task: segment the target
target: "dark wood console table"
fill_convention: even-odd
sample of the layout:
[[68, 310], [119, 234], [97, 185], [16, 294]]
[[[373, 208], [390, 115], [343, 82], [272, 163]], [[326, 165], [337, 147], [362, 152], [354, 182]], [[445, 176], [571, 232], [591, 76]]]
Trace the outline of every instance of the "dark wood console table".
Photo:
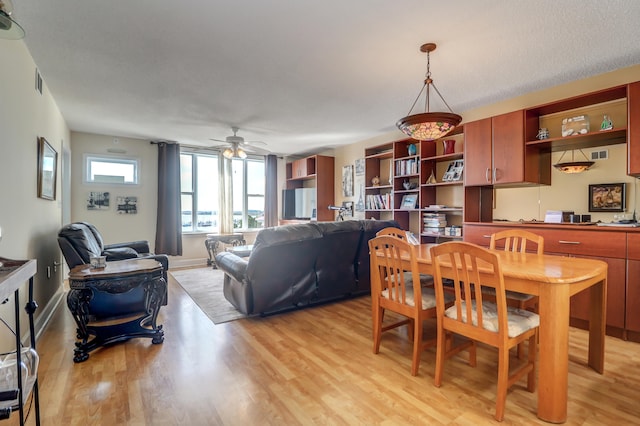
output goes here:
[[207, 266], [213, 266], [213, 269], [218, 269], [215, 261], [215, 255], [217, 254], [218, 248], [220, 243], [231, 244], [234, 246], [244, 246], [246, 243], [244, 239], [243, 234], [239, 233], [234, 233], [230, 234], [207, 234], [205, 242], [205, 246], [207, 250], [209, 258], [207, 261]]
[[[75, 343], [74, 362], [82, 362], [89, 358], [89, 352], [102, 346], [138, 337], [152, 338], [152, 344], [161, 344], [164, 339], [164, 331], [156, 323], [158, 313], [167, 291], [167, 284], [163, 277], [163, 268], [159, 262], [149, 259], [130, 259], [126, 260], [108, 262], [106, 268], [92, 268], [88, 265], [80, 265], [73, 268], [69, 274], [70, 290], [67, 297], [67, 304], [77, 324], [77, 337], [80, 341]], [[127, 292], [137, 287], [143, 287], [145, 296], [144, 311], [133, 313], [119, 321], [104, 321], [105, 325], [100, 325], [100, 321], [93, 316], [89, 309], [90, 302], [97, 292], [116, 294]]]

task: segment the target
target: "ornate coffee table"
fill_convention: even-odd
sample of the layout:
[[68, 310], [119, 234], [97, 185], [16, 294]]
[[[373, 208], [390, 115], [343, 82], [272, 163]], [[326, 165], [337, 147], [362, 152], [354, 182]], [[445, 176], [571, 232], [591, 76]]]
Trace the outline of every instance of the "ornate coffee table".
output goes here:
[[[153, 344], [163, 343], [164, 333], [161, 326], [156, 324], [158, 313], [167, 292], [167, 284], [163, 276], [163, 269], [160, 263], [151, 259], [130, 259], [108, 262], [106, 268], [93, 268], [89, 265], [78, 265], [69, 272], [70, 291], [67, 296], [67, 304], [77, 324], [77, 337], [80, 341], [75, 343], [74, 362], [82, 362], [89, 358], [89, 352], [100, 347], [138, 337], [151, 338]], [[143, 287], [145, 296], [143, 311], [126, 313], [127, 317], [120, 320], [110, 320], [101, 325], [100, 320], [105, 320], [110, 318], [97, 318], [89, 311], [90, 301], [100, 293], [120, 294], [128, 292], [138, 287]], [[114, 318], [118, 312], [114, 312]]]
[[205, 242], [205, 246], [207, 250], [209, 258], [207, 261], [207, 266], [213, 266], [213, 269], [218, 269], [215, 261], [215, 256], [217, 253], [220, 243], [231, 244], [234, 246], [242, 246], [246, 244], [242, 233], [234, 233], [232, 234], [207, 234]]

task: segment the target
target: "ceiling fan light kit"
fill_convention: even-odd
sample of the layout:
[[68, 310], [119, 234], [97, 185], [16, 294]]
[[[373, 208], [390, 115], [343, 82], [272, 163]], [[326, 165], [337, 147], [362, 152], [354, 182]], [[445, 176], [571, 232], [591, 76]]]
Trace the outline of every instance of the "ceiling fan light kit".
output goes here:
[[[420, 47], [420, 51], [427, 53], [427, 71], [423, 86], [415, 100], [407, 116], [397, 121], [396, 126], [404, 133], [414, 139], [422, 141], [431, 141], [443, 137], [456, 127], [462, 120], [461, 116], [453, 112], [433, 82], [430, 70], [430, 53], [436, 49], [436, 43], [426, 43]], [[430, 112], [430, 90], [431, 86], [450, 112]], [[412, 111], [423, 92], [426, 94], [425, 105], [425, 112], [411, 115]]]
[[225, 137], [225, 140], [215, 139], [210, 140], [227, 144], [228, 146], [220, 150], [223, 156], [228, 159], [238, 158], [243, 159], [248, 157], [247, 151], [251, 153], [260, 152], [260, 148], [254, 148], [253, 144], [265, 145], [265, 142], [245, 142], [244, 138], [237, 135], [239, 128], [235, 126], [231, 126], [234, 135]]
[[14, 9], [10, 0], [0, 0], [0, 39], [17, 40], [22, 39], [25, 35], [24, 29], [14, 20], [10, 17]]

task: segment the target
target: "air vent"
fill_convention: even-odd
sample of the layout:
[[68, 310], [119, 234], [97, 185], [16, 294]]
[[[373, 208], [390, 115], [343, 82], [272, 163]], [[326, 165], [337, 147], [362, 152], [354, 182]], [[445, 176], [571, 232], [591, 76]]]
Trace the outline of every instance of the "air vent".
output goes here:
[[603, 160], [608, 159], [608, 150], [601, 150], [599, 151], [592, 151], [591, 154], [591, 160], [595, 161], [598, 160]]
[[37, 92], [39, 92], [40, 95], [42, 95], [42, 78], [37, 68], [36, 67], [35, 74], [35, 88]]

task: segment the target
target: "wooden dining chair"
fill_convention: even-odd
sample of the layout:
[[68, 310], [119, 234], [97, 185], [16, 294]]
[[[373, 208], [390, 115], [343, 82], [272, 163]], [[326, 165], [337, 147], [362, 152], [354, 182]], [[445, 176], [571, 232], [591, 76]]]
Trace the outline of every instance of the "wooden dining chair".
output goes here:
[[[408, 242], [412, 243], [409, 239], [407, 235], [407, 231], [399, 228], [393, 227], [386, 227], [377, 232], [376, 235], [377, 236], [387, 235], [399, 238]], [[424, 274], [420, 273], [420, 282], [423, 287], [433, 286], [433, 276], [429, 274]], [[405, 277], [411, 284], [412, 282], [412, 277], [410, 273], [407, 273]]]
[[[504, 280], [499, 258], [496, 253], [471, 243], [463, 242], [447, 242], [430, 248], [434, 271], [437, 308], [437, 332], [435, 386], [440, 387], [442, 383], [445, 359], [469, 348], [469, 364], [476, 366], [476, 341], [498, 348], [498, 372], [495, 420], [503, 421], [507, 392], [508, 388], [527, 374], [527, 391], [535, 392], [535, 370], [539, 317], [536, 313], [507, 306]], [[528, 339], [528, 356], [526, 362], [519, 361], [520, 365], [510, 375], [509, 364], [509, 350]], [[447, 308], [443, 302], [444, 286], [442, 281], [446, 278], [454, 280], [455, 300], [453, 306]], [[481, 287], [490, 287], [495, 289], [495, 303], [485, 301]], [[466, 336], [469, 340], [456, 346], [451, 345], [453, 334]]]
[[[416, 252], [416, 246], [410, 244], [406, 241], [391, 235], [381, 235], [369, 240], [371, 272], [371, 288], [373, 332], [373, 353], [378, 354], [380, 349], [381, 340], [383, 332], [405, 325], [409, 325], [409, 335], [413, 342], [413, 348], [411, 374], [415, 377], [418, 373], [421, 353], [427, 348], [435, 344], [435, 338], [423, 341], [423, 322], [427, 319], [436, 317], [436, 302], [434, 289], [411, 285], [406, 277], [408, 273], [412, 278], [412, 282], [419, 282], [419, 273]], [[384, 325], [384, 315], [387, 310], [400, 314], [403, 318]], [[452, 302], [452, 296], [448, 296], [447, 300]]]
[[[501, 247], [506, 251], [525, 253], [533, 244], [537, 254], [541, 256], [544, 252], [544, 237], [525, 230], [513, 229], [509, 229], [492, 234], [489, 248], [494, 249]], [[538, 296], [511, 291], [507, 291], [507, 302], [510, 306], [514, 306], [523, 309], [531, 309], [537, 312]]]

